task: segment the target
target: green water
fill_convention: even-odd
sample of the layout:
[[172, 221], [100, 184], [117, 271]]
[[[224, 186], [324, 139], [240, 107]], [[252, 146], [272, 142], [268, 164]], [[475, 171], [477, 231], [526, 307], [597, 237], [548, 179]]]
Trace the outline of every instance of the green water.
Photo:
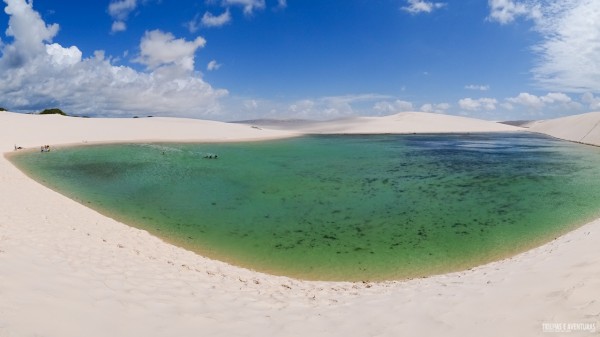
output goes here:
[[[90, 146], [60, 149], [49, 153], [24, 153], [11, 158], [17, 166], [48, 186], [100, 212], [206, 256], [264, 272], [307, 279], [334, 280], [381, 280], [423, 276], [468, 268], [517, 253], [547, 241], [600, 215], [600, 149], [529, 134], [314, 136], [266, 142], [223, 144], [135, 144]], [[218, 153], [219, 159], [203, 159], [210, 153]]]

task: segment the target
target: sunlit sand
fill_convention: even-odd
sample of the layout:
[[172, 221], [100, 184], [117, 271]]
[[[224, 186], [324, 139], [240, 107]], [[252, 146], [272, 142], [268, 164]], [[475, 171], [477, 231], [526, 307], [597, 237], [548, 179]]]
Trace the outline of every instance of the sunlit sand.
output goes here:
[[[600, 221], [594, 221], [547, 244], [511, 258], [460, 272], [405, 281], [377, 283], [309, 282], [262, 274], [211, 260], [163, 242], [145, 232], [112, 220], [31, 180], [2, 157], [0, 168], [0, 336], [245, 336], [249, 335], [306, 336], [438, 335], [451, 336], [520, 335], [544, 335], [543, 324], [596, 322], [600, 320], [600, 304], [597, 293], [600, 288]], [[41, 145], [160, 140], [165, 141], [211, 141], [256, 140], [292, 137], [305, 132], [340, 133], [482, 132], [515, 131], [521, 129], [499, 124], [443, 115], [410, 113], [378, 118], [351, 119], [335, 123], [312, 125], [310, 130], [271, 130], [258, 126], [168, 118], [120, 119], [88, 119], [53, 116], [36, 116], [0, 112], [0, 151], [13, 152], [15, 146], [39, 149]]]

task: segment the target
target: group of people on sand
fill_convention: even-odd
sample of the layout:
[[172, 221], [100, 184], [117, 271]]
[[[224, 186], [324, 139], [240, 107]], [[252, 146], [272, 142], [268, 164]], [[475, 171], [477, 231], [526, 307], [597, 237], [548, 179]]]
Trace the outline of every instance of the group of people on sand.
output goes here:
[[48, 145], [45, 145], [41, 146], [41, 152], [50, 152], [50, 146]]

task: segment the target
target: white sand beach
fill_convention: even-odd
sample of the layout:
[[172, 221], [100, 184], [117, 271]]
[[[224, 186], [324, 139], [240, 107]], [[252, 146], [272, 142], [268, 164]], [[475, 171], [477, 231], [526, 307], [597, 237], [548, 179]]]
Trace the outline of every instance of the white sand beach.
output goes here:
[[[309, 282], [267, 275], [210, 260], [164, 242], [146, 232], [112, 220], [33, 181], [1, 156], [0, 172], [0, 337], [42, 336], [46, 337], [155, 336], [545, 336], [544, 328], [556, 328], [558, 323], [600, 325], [600, 220], [587, 224], [547, 244], [511, 258], [460, 272], [421, 279], [371, 284], [359, 283]], [[155, 140], [172, 141], [242, 141], [292, 137], [309, 130], [270, 130], [257, 126], [172, 118], [111, 119], [28, 115], [0, 112], [0, 152], [12, 152], [15, 146], [38, 149], [42, 145]], [[495, 123], [435, 114], [406, 113], [386, 117], [358, 118], [309, 126], [313, 132], [360, 133], [468, 132], [516, 131], [521, 129]], [[567, 326], [575, 330], [570, 336], [590, 336], [589, 330], [575, 331], [585, 326]], [[570, 120], [561, 121], [563, 129], [571, 129]]]

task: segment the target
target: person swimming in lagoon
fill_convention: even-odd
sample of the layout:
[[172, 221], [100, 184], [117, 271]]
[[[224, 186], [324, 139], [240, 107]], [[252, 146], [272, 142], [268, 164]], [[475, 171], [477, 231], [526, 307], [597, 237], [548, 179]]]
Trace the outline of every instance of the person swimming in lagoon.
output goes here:
[[208, 154], [203, 157], [205, 159], [218, 159], [218, 155], [216, 154]]
[[41, 152], [50, 152], [50, 146], [48, 145], [43, 145], [45, 146], [41, 146]]

